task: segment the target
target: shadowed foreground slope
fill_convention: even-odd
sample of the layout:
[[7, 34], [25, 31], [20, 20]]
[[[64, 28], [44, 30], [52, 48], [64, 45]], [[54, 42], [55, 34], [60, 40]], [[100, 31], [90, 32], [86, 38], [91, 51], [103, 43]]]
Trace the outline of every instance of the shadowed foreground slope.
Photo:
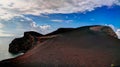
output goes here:
[[[41, 43], [40, 43], [30, 50], [23, 55], [12, 59], [6, 60], [0, 62], [0, 67], [4, 66], [13, 67], [28, 67], [26, 66], [33, 67], [111, 67], [111, 65], [115, 66], [120, 65], [120, 56], [119, 51], [120, 53], [120, 40], [118, 39], [117, 38], [116, 34], [113, 32], [111, 28], [104, 26], [85, 26], [87, 27], [83, 27], [75, 29], [71, 31], [59, 34], [53, 34], [57, 36], [55, 36]], [[48, 36], [43, 36], [46, 37], [52, 36], [50, 35]]]

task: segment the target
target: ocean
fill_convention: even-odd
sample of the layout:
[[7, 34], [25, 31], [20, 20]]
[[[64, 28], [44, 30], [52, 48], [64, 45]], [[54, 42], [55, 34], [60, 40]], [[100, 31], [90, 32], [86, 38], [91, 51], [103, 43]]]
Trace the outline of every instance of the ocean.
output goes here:
[[9, 45], [10, 43], [14, 38], [12, 37], [0, 37], [0, 61], [7, 59], [16, 57], [17, 56], [19, 55], [14, 55], [8, 52]]

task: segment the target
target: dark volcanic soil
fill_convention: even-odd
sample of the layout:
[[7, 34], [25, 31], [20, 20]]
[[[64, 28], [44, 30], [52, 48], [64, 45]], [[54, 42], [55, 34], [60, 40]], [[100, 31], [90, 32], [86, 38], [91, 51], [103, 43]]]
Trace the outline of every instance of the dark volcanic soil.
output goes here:
[[60, 34], [57, 33], [57, 34], [46, 36], [41, 37], [41, 39], [48, 38], [50, 38], [41, 43], [37, 43], [37, 45], [33, 48], [31, 49], [23, 55], [12, 59], [1, 61], [0, 64], [1, 65], [0, 67], [4, 66], [13, 67], [28, 67], [26, 66], [33, 67], [107, 67], [116, 66], [120, 65], [120, 53], [119, 55], [120, 49], [120, 41], [112, 30], [111, 28], [103, 26], [86, 26], [88, 27], [83, 27], [75, 29], [71, 31]]

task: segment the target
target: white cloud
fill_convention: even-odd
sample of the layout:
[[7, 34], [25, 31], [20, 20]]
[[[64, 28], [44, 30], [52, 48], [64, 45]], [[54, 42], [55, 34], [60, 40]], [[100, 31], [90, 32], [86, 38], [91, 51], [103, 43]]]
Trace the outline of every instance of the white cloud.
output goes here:
[[1, 22], [0, 24], [0, 28], [3, 28], [4, 26]]
[[42, 13], [69, 13], [78, 12], [91, 11], [95, 9], [96, 7], [107, 6], [111, 6], [115, 4], [118, 5], [120, 5], [120, 4], [119, 0], [0, 0], [0, 18], [3, 19], [9, 19], [15, 16], [19, 16], [25, 14], [27, 14], [38, 15]]
[[69, 23], [73, 21], [74, 20], [63, 20], [55, 19], [50, 21], [55, 22], [62, 23], [60, 22]]
[[111, 27], [115, 32], [115, 26], [111, 24], [105, 24], [105, 25]]
[[120, 29], [116, 29], [114, 25], [110, 24], [104, 24], [107, 26], [111, 27], [117, 35], [120, 40]]
[[120, 29], [117, 29], [116, 34], [117, 34], [119, 39], [120, 39]]
[[43, 30], [45, 30], [50, 28], [52, 26], [48, 25], [41, 25], [43, 26], [38, 26]]
[[47, 25], [40, 25], [40, 26], [35, 23], [35, 22], [31, 22], [33, 23], [30, 23], [31, 30], [39, 32], [43, 34], [46, 34], [50, 32], [48, 31], [51, 27], [52, 26], [45, 24]]
[[1, 24], [0, 26], [2, 26], [2, 24], [6, 27], [2, 28], [0, 28], [0, 37], [4, 37], [8, 36], [11, 37], [9, 36], [14, 37], [12, 36], [17, 37], [23, 35], [24, 32], [27, 31], [34, 31], [44, 34], [51, 32], [49, 29], [51, 29], [51, 26], [46, 24], [47, 25], [39, 25], [37, 24], [32, 20], [28, 18], [23, 16], [18, 16], [20, 17], [15, 17], [10, 20], [0, 20], [0, 24]]
[[63, 22], [63, 20], [59, 20], [55, 19], [56, 20], [50, 20], [53, 22], [61, 22], [59, 23]]

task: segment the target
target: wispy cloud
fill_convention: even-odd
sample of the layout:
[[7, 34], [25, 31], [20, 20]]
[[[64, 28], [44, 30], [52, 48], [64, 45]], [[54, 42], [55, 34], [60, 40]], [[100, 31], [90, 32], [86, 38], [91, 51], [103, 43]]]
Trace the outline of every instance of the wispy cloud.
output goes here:
[[119, 0], [0, 0], [0, 18], [3, 19], [9, 19], [15, 16], [19, 16], [24, 14], [25, 16], [25, 14], [40, 15], [42, 13], [71, 13], [78, 12], [91, 11], [95, 9], [96, 7], [107, 6], [111, 6], [115, 4], [118, 5], [120, 5], [120, 4]]
[[60, 22], [69, 23], [73, 21], [74, 20], [63, 20], [55, 19], [50, 21], [55, 22], [62, 23]]
[[53, 22], [60, 22], [60, 23], [64, 21], [62, 20], [54, 19], [56, 20], [50, 20]]
[[1, 30], [0, 31], [0, 37], [8, 37], [15, 36], [13, 34], [5, 33], [5, 31]]

